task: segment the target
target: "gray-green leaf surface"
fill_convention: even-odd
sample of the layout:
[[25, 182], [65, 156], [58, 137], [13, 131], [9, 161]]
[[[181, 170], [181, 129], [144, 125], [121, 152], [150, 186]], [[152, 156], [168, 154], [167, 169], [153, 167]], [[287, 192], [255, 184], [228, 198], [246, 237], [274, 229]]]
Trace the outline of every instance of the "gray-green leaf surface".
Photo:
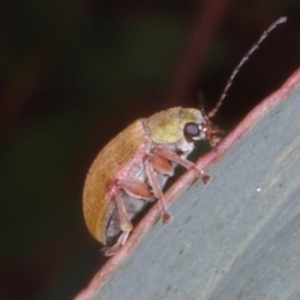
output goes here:
[[239, 142], [219, 161], [207, 171], [213, 178], [206, 187], [200, 180], [195, 181], [169, 208], [175, 219], [171, 224], [163, 225], [159, 222], [149, 231], [135, 250], [97, 293], [93, 299], [111, 300], [116, 299], [128, 300], [143, 299], [217, 300], [290, 299], [300, 300], [300, 130], [300, 88], [298, 87], [290, 94], [289, 98], [267, 112]]

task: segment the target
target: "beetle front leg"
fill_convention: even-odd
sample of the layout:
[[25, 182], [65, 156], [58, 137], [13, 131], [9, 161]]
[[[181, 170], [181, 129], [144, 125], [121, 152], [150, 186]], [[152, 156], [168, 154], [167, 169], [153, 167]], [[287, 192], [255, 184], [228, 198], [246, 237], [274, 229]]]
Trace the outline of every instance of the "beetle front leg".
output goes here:
[[204, 184], [207, 184], [211, 177], [210, 175], [205, 174], [203, 170], [199, 170], [195, 164], [187, 159], [180, 157], [176, 152], [172, 150], [167, 147], [160, 146], [156, 148], [155, 147], [154, 152], [155, 154], [163, 157], [182, 166], [187, 169], [192, 169], [197, 177], [200, 177]]

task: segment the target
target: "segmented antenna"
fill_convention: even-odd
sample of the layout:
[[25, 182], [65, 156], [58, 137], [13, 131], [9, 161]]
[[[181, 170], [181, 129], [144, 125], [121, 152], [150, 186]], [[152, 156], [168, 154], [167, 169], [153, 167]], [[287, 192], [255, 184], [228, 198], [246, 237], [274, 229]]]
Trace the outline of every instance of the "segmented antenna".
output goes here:
[[214, 108], [208, 113], [208, 117], [210, 118], [214, 117], [216, 113], [217, 113], [225, 98], [229, 89], [233, 83], [233, 81], [240, 69], [244, 64], [250, 57], [258, 48], [262, 42], [269, 34], [272, 31], [279, 25], [287, 21], [287, 17], [280, 17], [278, 20], [271, 24], [269, 28], [263, 32], [263, 33], [259, 39], [251, 48], [241, 60], [237, 66], [233, 71], [228, 81], [227, 82], [225, 87], [222, 93], [220, 98]]

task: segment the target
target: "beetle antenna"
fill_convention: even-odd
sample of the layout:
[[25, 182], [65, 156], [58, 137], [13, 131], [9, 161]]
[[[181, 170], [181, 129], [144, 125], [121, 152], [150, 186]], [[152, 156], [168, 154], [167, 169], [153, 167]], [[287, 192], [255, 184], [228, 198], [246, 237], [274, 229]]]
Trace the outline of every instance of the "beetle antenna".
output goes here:
[[201, 91], [197, 91], [197, 95], [198, 105], [200, 112], [201, 112], [204, 119], [208, 124], [210, 121], [207, 113], [206, 112], [204, 102], [204, 94], [202, 90]]
[[205, 111], [204, 102], [204, 94], [202, 90], [201, 91], [197, 91], [197, 97], [199, 110], [200, 110], [204, 118], [207, 118], [207, 115]]
[[237, 66], [233, 71], [222, 93], [220, 98], [214, 108], [208, 113], [208, 118], [212, 118], [215, 116], [227, 95], [229, 89], [232, 85], [234, 79], [241, 68], [244, 64], [250, 57], [259, 47], [260, 45], [263, 41], [270, 33], [272, 31], [279, 25], [286, 22], [287, 21], [287, 17], [280, 17], [280, 18], [270, 25], [267, 30], [265, 30], [259, 39], [251, 48], [241, 60]]

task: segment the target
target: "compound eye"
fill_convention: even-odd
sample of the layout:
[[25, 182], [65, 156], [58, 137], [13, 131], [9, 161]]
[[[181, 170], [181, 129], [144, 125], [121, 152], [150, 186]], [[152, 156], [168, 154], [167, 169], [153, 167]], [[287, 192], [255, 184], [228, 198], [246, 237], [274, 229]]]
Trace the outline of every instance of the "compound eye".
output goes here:
[[198, 139], [201, 133], [201, 129], [199, 125], [199, 124], [191, 122], [189, 123], [187, 123], [184, 128], [184, 133], [187, 138], [194, 140]]

